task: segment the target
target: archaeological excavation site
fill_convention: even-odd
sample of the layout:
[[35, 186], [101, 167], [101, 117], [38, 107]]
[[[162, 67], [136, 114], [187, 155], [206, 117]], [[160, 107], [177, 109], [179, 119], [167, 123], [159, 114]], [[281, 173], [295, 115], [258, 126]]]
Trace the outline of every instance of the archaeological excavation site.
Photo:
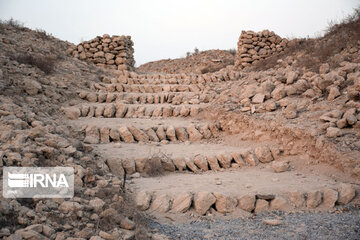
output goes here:
[[[187, 239], [360, 239], [360, 15], [358, 10], [353, 17], [330, 27], [326, 33], [316, 38], [289, 39], [270, 30], [254, 31], [249, 30], [239, 31], [234, 42], [234, 50], [215, 50], [199, 51], [182, 58], [155, 61], [136, 66], [135, 61], [136, 42], [130, 35], [111, 35], [102, 33], [76, 45], [56, 38], [40, 30], [31, 30], [12, 20], [0, 23], [0, 167], [70, 167], [74, 169], [74, 196], [70, 198], [8, 198], [0, 195], [0, 238], [10, 240], [30, 239], [79, 240], [152, 239], [156, 240]], [[1, 170], [1, 188], [3, 193], [4, 176]]]

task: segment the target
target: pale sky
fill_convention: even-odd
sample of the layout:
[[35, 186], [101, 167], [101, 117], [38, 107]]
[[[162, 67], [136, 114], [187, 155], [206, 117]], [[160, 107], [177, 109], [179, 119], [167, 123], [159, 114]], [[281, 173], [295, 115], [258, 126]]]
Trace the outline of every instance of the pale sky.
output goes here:
[[282, 37], [312, 37], [321, 34], [331, 20], [339, 20], [352, 13], [354, 8], [360, 5], [360, 0], [177, 0], [86, 0], [0, 0], [0, 19], [5, 20], [12, 18], [21, 22], [26, 26], [33, 29], [42, 29], [56, 37], [77, 44], [81, 41], [88, 40], [105, 33], [112, 35], [131, 35], [134, 42], [136, 66], [147, 62], [162, 59], [184, 57], [188, 51], [192, 52], [196, 46], [199, 50], [236, 48], [237, 40], [242, 30], [249, 30], [260, 31], [264, 29], [272, 30]]

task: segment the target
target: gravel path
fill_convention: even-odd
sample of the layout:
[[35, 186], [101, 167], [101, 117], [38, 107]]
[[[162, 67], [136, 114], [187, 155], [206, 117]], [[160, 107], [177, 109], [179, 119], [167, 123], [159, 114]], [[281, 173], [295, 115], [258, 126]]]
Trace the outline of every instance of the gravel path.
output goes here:
[[270, 226], [263, 223], [263, 219], [274, 219], [274, 215], [264, 214], [255, 216], [252, 218], [240, 218], [229, 220], [216, 220], [207, 217], [190, 223], [162, 224], [150, 219], [150, 228], [162, 234], [166, 235], [171, 239], [191, 240], [198, 239], [221, 239], [225, 240], [234, 239], [293, 239], [309, 240], [312, 239], [317, 240], [324, 239], [328, 240], [353, 239], [360, 239], [360, 209], [354, 209], [343, 213], [304, 213], [284, 214], [280, 212], [275, 214], [282, 219], [282, 224], [278, 226]]

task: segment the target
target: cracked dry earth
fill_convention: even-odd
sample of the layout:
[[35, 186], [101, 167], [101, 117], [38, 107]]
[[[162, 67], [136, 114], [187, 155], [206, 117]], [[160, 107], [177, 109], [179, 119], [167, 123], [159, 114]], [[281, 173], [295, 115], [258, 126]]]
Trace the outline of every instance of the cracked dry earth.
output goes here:
[[[214, 114], [214, 101], [219, 93], [214, 90], [226, 81], [233, 82], [237, 81], [242, 77], [233, 72], [228, 74], [228, 78], [213, 78], [206, 83], [187, 75], [140, 75], [118, 70], [116, 78], [103, 78], [101, 83], [95, 83], [93, 88], [77, 92], [82, 101], [64, 110], [69, 120], [68, 124], [77, 130], [83, 141], [91, 146], [98, 156], [104, 159], [113, 174], [125, 179], [126, 191], [134, 196], [136, 208], [144, 212], [150, 230], [160, 239], [359, 239], [360, 218], [357, 206], [359, 185], [350, 174], [324, 162], [320, 163], [306, 153], [289, 153], [286, 146], [263, 134], [256, 138], [248, 136], [247, 131], [232, 133], [226, 127], [232, 119], [224, 120], [221, 114]], [[256, 132], [262, 129], [247, 129]]]

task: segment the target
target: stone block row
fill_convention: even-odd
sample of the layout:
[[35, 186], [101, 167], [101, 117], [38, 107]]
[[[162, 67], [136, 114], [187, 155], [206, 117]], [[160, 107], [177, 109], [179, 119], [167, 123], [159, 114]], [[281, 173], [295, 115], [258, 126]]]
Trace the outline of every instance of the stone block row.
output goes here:
[[190, 116], [193, 117], [197, 115], [204, 110], [204, 107], [199, 105], [189, 105], [191, 106], [183, 105], [176, 106], [164, 105], [166, 106], [147, 105], [147, 106], [118, 103], [113, 104], [109, 104], [85, 105], [66, 108], [62, 109], [67, 117], [72, 120], [76, 119], [80, 117], [95, 117], [102, 118], [100, 117], [111, 118], [141, 118], [164, 117], [186, 117]]
[[[189, 171], [194, 173], [198, 173], [212, 170], [216, 171], [222, 169], [236, 168], [248, 166], [256, 166], [260, 163], [269, 163], [273, 161], [277, 163], [274, 159], [275, 153], [277, 148], [271, 149], [266, 146], [260, 146], [254, 149], [242, 149], [236, 152], [228, 153], [220, 153], [212, 155], [211, 154], [205, 155], [198, 154], [191, 157], [174, 157], [162, 156], [157, 158], [147, 157], [134, 159], [128, 158], [120, 159], [116, 158], [112, 159], [107, 159], [107, 163], [110, 169], [114, 174], [121, 175], [125, 172], [125, 173], [130, 175], [137, 172], [146, 175], [148, 174], [148, 170], [153, 164], [163, 168], [162, 170], [171, 172], [178, 171]], [[210, 125], [206, 132], [191, 126], [186, 129], [189, 141], [195, 141], [203, 139], [207, 134], [208, 137], [215, 136], [219, 130], [215, 125]], [[185, 131], [183, 129], [180, 135], [176, 128], [170, 128], [172, 133], [168, 135], [168, 128], [166, 132], [161, 128], [161, 133], [163, 139], [178, 138], [181, 142]], [[123, 137], [129, 138], [127, 142], [135, 142], [130, 130], [124, 128], [122, 133]], [[99, 142], [98, 134], [94, 142]], [[93, 127], [92, 130], [97, 131], [97, 128]], [[273, 169], [276, 173], [278, 167]], [[86, 142], [92, 142], [89, 138]], [[90, 127], [87, 131], [91, 131]], [[160, 161], [155, 163], [152, 161]], [[286, 171], [288, 169], [281, 169]]]
[[220, 130], [216, 124], [212, 123], [211, 124], [195, 125], [192, 124], [187, 127], [161, 126], [145, 128], [140, 128], [132, 125], [130, 126], [122, 125], [116, 128], [109, 127], [105, 126], [100, 128], [94, 125], [90, 125], [85, 128], [85, 137], [83, 141], [86, 143], [95, 144], [101, 143], [118, 142], [134, 143], [137, 142], [175, 142], [179, 141], [183, 142], [188, 141], [194, 142], [195, 141], [199, 141], [203, 139], [208, 139], [212, 137], [217, 136]]
[[139, 84], [122, 84], [118, 83], [112, 84], [106, 84], [102, 83], [100, 84], [93, 84], [97, 91], [98, 90], [102, 90], [108, 92], [119, 92], [146, 93], [152, 93], [175, 92], [199, 92], [204, 90], [205, 89], [205, 85], [201, 84], [179, 85], [175, 84], [171, 85], [172, 84], [159, 85], [143, 84], [145, 85]]
[[238, 80], [242, 76], [241, 72], [224, 69], [214, 73], [198, 74], [138, 74], [134, 72], [122, 71], [118, 71], [116, 78], [103, 77], [102, 80], [105, 83], [110, 83], [133, 84], [180, 84], [186, 85], [195, 84], [207, 84], [212, 82], [233, 81]]
[[114, 102], [122, 101], [128, 104], [162, 104], [167, 103], [175, 105], [184, 104], [192, 104], [207, 103], [215, 98], [215, 94], [209, 94], [191, 93], [154, 93], [124, 93], [102, 92], [92, 92], [80, 91], [78, 93], [79, 97], [89, 102], [109, 103]]
[[190, 210], [194, 210], [198, 215], [204, 215], [213, 209], [222, 214], [228, 214], [233, 212], [238, 209], [253, 213], [258, 213], [266, 211], [289, 211], [309, 209], [329, 210], [337, 205], [342, 205], [349, 204], [355, 198], [356, 194], [355, 188], [349, 184], [339, 184], [339, 186], [332, 188], [325, 188], [318, 190], [303, 192], [291, 190], [280, 195], [270, 194], [245, 194], [234, 197], [218, 192], [213, 192], [203, 191], [194, 193], [188, 192], [173, 194], [160, 193], [143, 190], [136, 194], [136, 207], [140, 210], [144, 211], [149, 210], [153, 212], [164, 213], [184, 213]]

